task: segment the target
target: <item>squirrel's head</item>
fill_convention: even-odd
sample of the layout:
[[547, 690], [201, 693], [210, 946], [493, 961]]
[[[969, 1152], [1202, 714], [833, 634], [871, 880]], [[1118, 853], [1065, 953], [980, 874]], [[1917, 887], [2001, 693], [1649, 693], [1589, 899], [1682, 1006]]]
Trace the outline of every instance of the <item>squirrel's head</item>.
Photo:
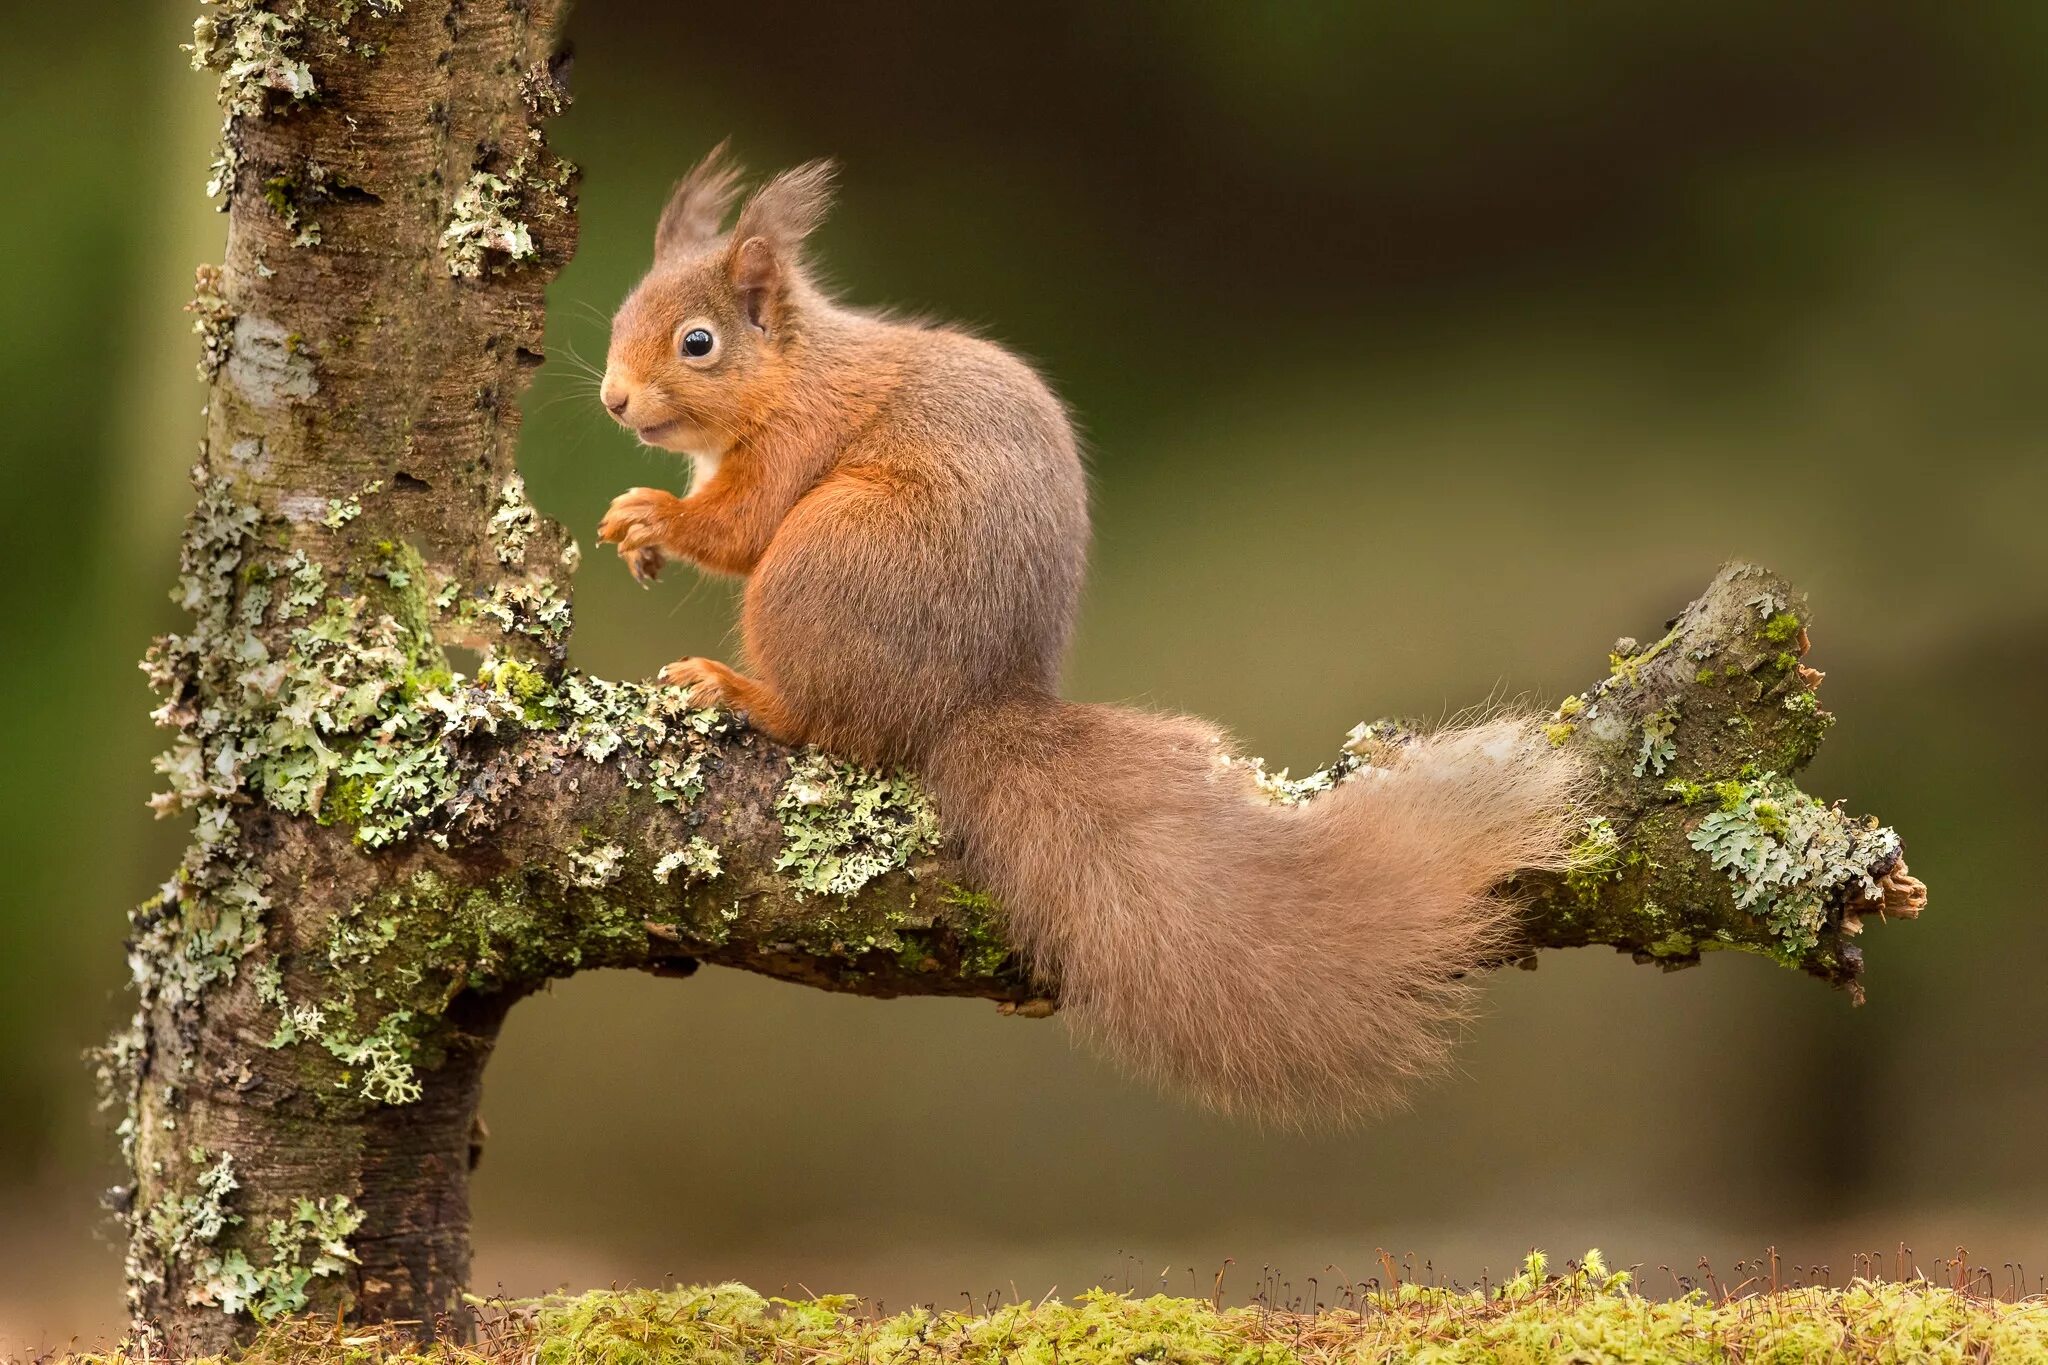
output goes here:
[[727, 160], [723, 143], [678, 183], [658, 225], [653, 266], [615, 314], [600, 398], [613, 417], [650, 445], [715, 458], [771, 410], [786, 390], [792, 349], [802, 343], [804, 306], [817, 297], [803, 270], [802, 243], [829, 207], [831, 163], [817, 160], [775, 176], [747, 198], [729, 232], [721, 227], [739, 189], [741, 171]]

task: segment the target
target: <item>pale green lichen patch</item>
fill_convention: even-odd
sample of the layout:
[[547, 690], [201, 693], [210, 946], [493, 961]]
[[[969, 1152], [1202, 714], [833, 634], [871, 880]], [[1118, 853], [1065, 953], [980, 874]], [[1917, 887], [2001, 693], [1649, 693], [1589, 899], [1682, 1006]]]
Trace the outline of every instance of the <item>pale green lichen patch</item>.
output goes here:
[[473, 620], [488, 621], [505, 634], [523, 636], [535, 642], [552, 655], [565, 655], [571, 620], [570, 603], [550, 579], [524, 579], [493, 584], [487, 596], [481, 599], [459, 598], [457, 604], [458, 613], [465, 613]]
[[775, 805], [786, 843], [776, 862], [801, 892], [844, 896], [856, 892], [873, 879], [937, 850], [940, 836], [936, 814], [913, 780], [901, 770], [885, 773], [840, 762], [811, 747], [789, 759], [791, 773], [778, 795]]
[[572, 850], [568, 856], [569, 870], [568, 879], [572, 885], [586, 889], [601, 889], [616, 881], [623, 869], [627, 851], [617, 843], [606, 842], [587, 848]]
[[273, 94], [294, 103], [312, 98], [318, 89], [312, 72], [302, 57], [307, 24], [305, 0], [271, 9], [263, 0], [200, 0], [205, 9], [194, 22], [192, 43], [187, 46], [194, 70], [216, 69], [221, 71], [219, 97], [223, 110], [230, 116], [263, 113]]
[[1242, 772], [1250, 781], [1253, 790], [1262, 800], [1278, 805], [1297, 806], [1331, 790], [1366, 768], [1390, 767], [1399, 762], [1402, 751], [1415, 737], [1415, 730], [1399, 722], [1383, 720], [1356, 724], [1347, 732], [1335, 761], [1296, 779], [1285, 768], [1277, 773], [1267, 771], [1263, 758], [1239, 756], [1219, 749], [1214, 761], [1219, 770]]
[[507, 163], [502, 156], [490, 158], [500, 164], [497, 170], [481, 159], [455, 196], [441, 238], [443, 260], [451, 277], [479, 280], [538, 257], [541, 249], [527, 220], [538, 207], [566, 213], [572, 206], [570, 192], [576, 172], [572, 164], [548, 153], [541, 130], [531, 127], [527, 133], [529, 144]]
[[1822, 804], [1783, 778], [1767, 773], [1755, 779], [1720, 783], [1714, 788], [1720, 807], [1704, 816], [1688, 835], [1688, 842], [1731, 880], [1737, 906], [1761, 918], [1789, 950], [1796, 953], [1814, 947], [1832, 909], [1849, 900], [1868, 902], [1883, 900], [1876, 876], [1899, 852], [1900, 842], [1894, 830], [1853, 820], [1836, 807]]
[[217, 198], [233, 190], [240, 159], [234, 124], [239, 117], [264, 115], [274, 104], [292, 106], [316, 97], [318, 84], [302, 53], [307, 29], [305, 0], [274, 10], [260, 0], [201, 0], [205, 8], [194, 24], [192, 42], [187, 46], [194, 70], [217, 69], [220, 73], [217, 95], [224, 116], [206, 187], [208, 198]]
[[[1822, 714], [1817, 695], [1809, 691], [1795, 691], [1786, 697], [1781, 707], [1786, 711], [1797, 716], [1814, 716]], [[1831, 715], [1827, 721], [1832, 722]]]
[[1261, 798], [1276, 805], [1298, 805], [1334, 787], [1340, 778], [1333, 768], [1321, 768], [1299, 779], [1292, 778], [1285, 768], [1276, 773], [1268, 771], [1262, 758], [1219, 754], [1216, 761], [1219, 767], [1243, 771]]
[[196, 267], [194, 296], [185, 309], [195, 315], [193, 331], [201, 340], [201, 357], [197, 366], [198, 377], [204, 382], [210, 382], [227, 362], [232, 346], [233, 327], [237, 314], [222, 293], [223, 275], [219, 266], [204, 264]]
[[457, 278], [482, 279], [496, 261], [508, 267], [537, 256], [537, 248], [529, 226], [519, 219], [520, 187], [526, 162], [522, 159], [502, 176], [483, 169], [476, 170], [455, 197], [440, 241], [449, 274]]
[[523, 562], [528, 542], [539, 528], [539, 513], [527, 498], [523, 478], [515, 473], [506, 481], [487, 527], [497, 557], [502, 564], [512, 566]]
[[[213, 1159], [196, 1147], [186, 1157], [197, 1172], [188, 1191], [167, 1193], [140, 1214], [129, 1262], [131, 1289], [164, 1282], [159, 1266], [179, 1266], [189, 1280], [188, 1297], [195, 1304], [216, 1305], [229, 1316], [245, 1312], [265, 1323], [308, 1307], [307, 1287], [314, 1278], [336, 1275], [358, 1260], [346, 1240], [360, 1228], [364, 1215], [346, 1196], [295, 1200], [288, 1217], [267, 1219], [264, 1231], [269, 1260], [257, 1265], [240, 1247], [220, 1248], [222, 1236], [245, 1220], [229, 1208], [230, 1197], [241, 1187], [230, 1152]], [[156, 1253], [153, 1259], [135, 1254], [142, 1244]]]
[[[266, 1046], [276, 1049], [308, 1041], [317, 1042], [343, 1066], [333, 1084], [374, 1103], [398, 1105], [414, 1101], [422, 1094], [414, 1068], [413, 1011], [395, 1002], [392, 995], [420, 985], [423, 979], [418, 963], [379, 963], [379, 958], [399, 940], [400, 924], [397, 906], [387, 905], [374, 910], [359, 904], [329, 922], [323, 977], [332, 988], [320, 1001], [293, 1001], [286, 995], [281, 973], [273, 961], [256, 967], [253, 986], [258, 1000], [279, 1009], [279, 1022]], [[365, 1014], [377, 1016], [374, 1024], [364, 1027]]]
[[228, 1198], [239, 1186], [231, 1153], [222, 1153], [214, 1160], [203, 1150], [193, 1147], [185, 1156], [195, 1171], [190, 1189], [168, 1191], [138, 1215], [135, 1242], [147, 1244], [156, 1254], [155, 1262], [137, 1255], [133, 1245], [128, 1259], [131, 1285], [161, 1285], [163, 1277], [156, 1265], [181, 1265], [196, 1271], [221, 1235], [241, 1220], [228, 1209]]
[[685, 873], [685, 881], [691, 883], [713, 880], [723, 873], [720, 850], [700, 836], [695, 836], [684, 848], [665, 853], [654, 865], [652, 873], [656, 881], [666, 886], [678, 871]]
[[1633, 771], [1633, 776], [1642, 777], [1647, 773], [1661, 776], [1676, 756], [1676, 747], [1673, 739], [1680, 713], [1678, 703], [1674, 701], [1647, 716], [1643, 721], [1641, 741]]
[[264, 179], [261, 185], [263, 199], [293, 236], [291, 245], [302, 248], [319, 246], [324, 238], [321, 224], [312, 216], [313, 210], [342, 187], [328, 167], [307, 159], [292, 169], [280, 170]]
[[361, 516], [363, 510], [362, 499], [380, 492], [383, 486], [382, 480], [373, 480], [357, 493], [338, 498], [330, 498], [321, 521], [328, 530], [340, 530], [350, 522]]
[[[194, 22], [192, 43], [185, 45], [194, 69], [219, 71], [217, 97], [224, 117], [205, 192], [214, 199], [234, 189], [240, 158], [235, 126], [238, 118], [272, 116], [319, 100], [320, 86], [308, 59], [308, 40], [317, 34], [327, 35], [341, 51], [374, 57], [379, 44], [350, 37], [346, 29], [359, 10], [387, 19], [402, 11], [402, 0], [345, 0], [310, 10], [307, 0], [201, 0], [202, 13]], [[299, 232], [299, 246], [318, 242], [317, 224]]]
[[288, 1217], [267, 1220], [264, 1239], [269, 1253], [267, 1263], [255, 1263], [238, 1247], [201, 1265], [196, 1302], [217, 1304], [228, 1316], [245, 1312], [259, 1322], [270, 1322], [305, 1310], [311, 1301], [307, 1289], [315, 1278], [341, 1275], [359, 1260], [347, 1242], [360, 1228], [366, 1215], [344, 1195], [319, 1199], [297, 1198]]

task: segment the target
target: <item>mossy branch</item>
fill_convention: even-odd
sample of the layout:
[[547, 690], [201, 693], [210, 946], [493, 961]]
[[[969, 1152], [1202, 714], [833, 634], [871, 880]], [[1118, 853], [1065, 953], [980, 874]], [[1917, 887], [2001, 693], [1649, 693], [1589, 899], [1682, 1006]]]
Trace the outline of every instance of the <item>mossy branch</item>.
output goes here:
[[[1042, 995], [1002, 943], [1000, 911], [974, 886], [910, 778], [849, 768], [817, 753], [791, 751], [746, 728], [742, 718], [690, 710], [683, 695], [568, 676], [554, 684], [536, 673], [522, 682], [524, 732], [513, 742], [494, 734], [460, 785], [518, 786], [519, 799], [487, 807], [462, 799], [418, 817], [454, 839], [449, 852], [488, 846], [494, 876], [517, 879], [522, 903], [551, 905], [568, 958], [528, 955], [535, 973], [550, 975], [594, 962], [672, 970], [685, 960], [715, 962], [828, 988], [877, 995], [976, 995], [1016, 1005]], [[1816, 801], [1791, 784], [1833, 720], [1816, 699], [1822, 675], [1802, 663], [1808, 644], [1806, 600], [1781, 579], [1753, 566], [1730, 566], [1646, 648], [1624, 641], [1599, 684], [1558, 707], [1552, 741], [1582, 751], [1599, 775], [1584, 835], [1569, 870], [1517, 879], [1527, 949], [1606, 945], [1672, 968], [1719, 948], [1753, 951], [1855, 991], [1863, 962], [1853, 940], [1867, 915], [1917, 915], [1925, 894], [1906, 872], [1897, 835]], [[1304, 780], [1271, 783], [1276, 800], [1302, 799], [1402, 744], [1400, 725], [1360, 726], [1333, 767]], [[662, 773], [688, 772], [691, 791], [682, 801]]]
[[1925, 888], [1907, 872], [1900, 838], [1874, 819], [1857, 819], [1804, 793], [1790, 780], [1813, 756], [1834, 719], [1818, 702], [1823, 674], [1807, 665], [1810, 612], [1804, 595], [1763, 568], [1731, 564], [1650, 645], [1618, 641], [1606, 679], [1561, 704], [1549, 730], [1553, 741], [1582, 752], [1600, 776], [1586, 832], [1566, 873], [1520, 878], [1526, 940], [1533, 949], [1605, 944], [1671, 969], [1693, 964], [1707, 951], [1734, 949], [1760, 953], [1861, 995], [1862, 954], [1854, 942], [1868, 916], [1913, 918], [1925, 905]]

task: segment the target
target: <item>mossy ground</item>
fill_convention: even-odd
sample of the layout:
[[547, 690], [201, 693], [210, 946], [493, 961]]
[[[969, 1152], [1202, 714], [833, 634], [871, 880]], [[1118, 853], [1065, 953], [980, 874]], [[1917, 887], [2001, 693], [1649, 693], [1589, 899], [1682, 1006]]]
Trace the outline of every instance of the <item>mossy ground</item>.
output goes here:
[[[1538, 1362], [1936, 1362], [2048, 1360], [2048, 1298], [2006, 1299], [1927, 1283], [1856, 1280], [1841, 1288], [1795, 1288], [1729, 1297], [1695, 1291], [1679, 1299], [1651, 1299], [1634, 1291], [1628, 1273], [1607, 1271], [1596, 1252], [1553, 1277], [1538, 1254], [1514, 1280], [1482, 1291], [1405, 1283], [1389, 1294], [1356, 1286], [1332, 1295], [1340, 1304], [1309, 1313], [1252, 1306], [1217, 1310], [1206, 1300], [1093, 1291], [1070, 1303], [1051, 1299], [956, 1312], [921, 1308], [889, 1316], [867, 1312], [854, 1297], [773, 1300], [742, 1286], [594, 1292], [573, 1298], [493, 1305], [481, 1311], [478, 1345], [410, 1347], [396, 1332], [301, 1320], [271, 1326], [237, 1359], [249, 1365], [527, 1365], [655, 1365], [659, 1362], [856, 1362], [860, 1365], [1110, 1365], [1319, 1365], [1323, 1362], [1428, 1361], [1534, 1365]], [[73, 1365], [137, 1365], [166, 1357], [126, 1349], [71, 1358]]]

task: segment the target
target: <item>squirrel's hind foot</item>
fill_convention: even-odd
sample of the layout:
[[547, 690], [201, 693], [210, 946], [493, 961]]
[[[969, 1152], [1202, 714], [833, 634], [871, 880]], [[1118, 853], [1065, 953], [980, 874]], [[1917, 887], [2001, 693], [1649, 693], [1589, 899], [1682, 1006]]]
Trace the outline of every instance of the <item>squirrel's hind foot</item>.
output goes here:
[[756, 730], [787, 743], [800, 743], [804, 736], [779, 693], [767, 682], [747, 677], [718, 661], [692, 656], [663, 666], [656, 678], [661, 684], [689, 689], [691, 706], [703, 708], [723, 708], [744, 713], [747, 723]]

